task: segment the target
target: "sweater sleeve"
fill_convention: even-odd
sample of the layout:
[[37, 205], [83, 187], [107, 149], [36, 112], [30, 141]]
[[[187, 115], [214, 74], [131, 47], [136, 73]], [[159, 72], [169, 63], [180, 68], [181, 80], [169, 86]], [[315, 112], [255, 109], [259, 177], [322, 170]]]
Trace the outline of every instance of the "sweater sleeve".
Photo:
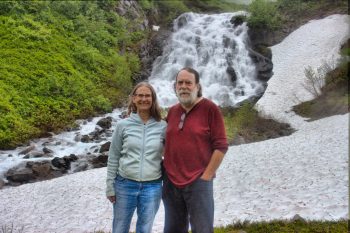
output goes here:
[[112, 137], [111, 145], [109, 151], [108, 161], [107, 165], [107, 169], [106, 190], [106, 195], [109, 196], [113, 196], [115, 195], [114, 184], [115, 177], [117, 176], [119, 164], [119, 160], [121, 156], [122, 144], [122, 125], [118, 123]]
[[223, 117], [221, 113], [219, 108], [215, 105], [216, 106], [213, 106], [210, 112], [211, 116], [210, 115], [210, 119], [211, 137], [211, 142], [213, 150], [218, 150], [225, 154], [228, 150], [228, 146]]

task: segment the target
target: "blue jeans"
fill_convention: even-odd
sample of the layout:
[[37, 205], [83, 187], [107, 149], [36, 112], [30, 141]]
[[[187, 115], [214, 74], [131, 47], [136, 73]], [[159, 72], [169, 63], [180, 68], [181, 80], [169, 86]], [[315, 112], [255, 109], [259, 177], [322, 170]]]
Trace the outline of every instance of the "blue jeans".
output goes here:
[[188, 233], [189, 227], [189, 222], [191, 225], [191, 229], [193, 233], [213, 233], [214, 210], [213, 187], [213, 180], [209, 181], [206, 181], [199, 178], [192, 183], [183, 188], [176, 188], [165, 174], [163, 182], [163, 202], [165, 210], [165, 216], [164, 233]]
[[128, 233], [129, 231], [132, 218], [135, 209], [137, 209], [137, 214], [136, 233], [151, 233], [153, 223], [156, 214], [159, 208], [161, 197], [162, 183], [161, 179], [155, 181], [143, 182], [138, 182], [124, 178], [118, 175], [115, 180], [116, 201], [113, 207], [113, 233]]

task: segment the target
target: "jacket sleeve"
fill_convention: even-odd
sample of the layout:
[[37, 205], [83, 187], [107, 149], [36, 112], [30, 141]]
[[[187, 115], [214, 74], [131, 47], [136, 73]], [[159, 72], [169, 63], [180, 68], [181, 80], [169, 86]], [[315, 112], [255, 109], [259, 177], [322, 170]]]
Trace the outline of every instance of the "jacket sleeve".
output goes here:
[[113, 196], [115, 195], [114, 184], [115, 177], [117, 176], [119, 164], [119, 160], [121, 156], [122, 144], [123, 140], [122, 135], [122, 125], [118, 123], [112, 137], [111, 145], [109, 151], [107, 167], [106, 191], [106, 195], [109, 196]]

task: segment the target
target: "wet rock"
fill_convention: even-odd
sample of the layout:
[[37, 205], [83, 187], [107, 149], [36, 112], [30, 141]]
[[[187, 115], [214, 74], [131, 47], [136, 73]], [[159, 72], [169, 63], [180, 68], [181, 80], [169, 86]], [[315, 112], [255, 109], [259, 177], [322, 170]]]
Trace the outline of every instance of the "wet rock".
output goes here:
[[42, 149], [45, 154], [52, 154], [53, 152], [54, 151], [46, 147], [45, 147]]
[[108, 117], [100, 119], [97, 123], [97, 125], [104, 129], [109, 129], [112, 125], [112, 117]]
[[237, 79], [237, 76], [235, 71], [233, 67], [229, 66], [228, 68], [227, 66], [226, 72], [229, 76], [232, 83], [235, 83]]
[[222, 43], [225, 48], [228, 48], [230, 46], [230, 42], [231, 42], [230, 38], [229, 38], [225, 36], [224, 35]]
[[109, 142], [107, 142], [102, 145], [101, 146], [99, 151], [100, 153], [109, 151], [110, 146], [111, 144], [111, 142], [107, 141]]
[[10, 169], [5, 175], [8, 181], [14, 182], [25, 183], [30, 181], [31, 180], [35, 179], [35, 176], [32, 170], [28, 168], [20, 168], [16, 169]]
[[5, 186], [5, 182], [1, 179], [0, 180], [0, 189], [4, 187]]
[[239, 15], [237, 16], [233, 16], [230, 21], [230, 24], [231, 22], [234, 26], [235, 27], [239, 25], [244, 24], [242, 23], [246, 20], [245, 16]]
[[51, 166], [49, 162], [44, 162], [42, 163], [37, 163], [32, 166], [32, 170], [35, 175], [43, 178], [47, 178], [49, 175], [51, 171]]
[[86, 143], [91, 142], [91, 140], [89, 136], [90, 135], [82, 135], [81, 138], [81, 142]]
[[181, 28], [187, 24], [188, 22], [186, 15], [183, 15], [177, 19], [177, 27], [180, 28]]
[[255, 51], [250, 49], [249, 52], [249, 54], [253, 61], [256, 65], [256, 68], [258, 73], [257, 77], [258, 79], [263, 81], [267, 81], [272, 77], [273, 73], [273, 64], [270, 58], [266, 57], [259, 53]]
[[55, 167], [61, 169], [68, 170], [70, 167], [70, 163], [71, 161], [66, 156], [62, 158], [56, 157], [52, 160], [51, 159], [51, 164]]
[[90, 165], [86, 162], [88, 161], [79, 161], [79, 162], [72, 164], [71, 163], [72, 169], [72, 171], [73, 173], [87, 170], [89, 166]]
[[298, 221], [305, 222], [307, 221], [298, 214], [297, 214], [293, 216], [292, 220], [293, 222]]
[[107, 166], [108, 156], [107, 154], [102, 154], [96, 157], [91, 160], [91, 163], [94, 169], [95, 168], [105, 167]]
[[44, 156], [44, 153], [40, 151], [31, 151], [23, 157], [24, 159], [33, 158], [39, 158]]
[[94, 131], [93, 131], [90, 133], [89, 134], [90, 140], [94, 141], [99, 140], [101, 140], [101, 136], [105, 131], [104, 129], [98, 126], [97, 126]]
[[19, 155], [23, 155], [24, 153], [24, 155], [30, 152], [30, 151], [35, 149], [35, 145], [29, 145], [31, 146], [27, 147], [23, 150], [19, 152]]
[[70, 161], [75, 161], [79, 159], [75, 154], [70, 154], [68, 157]]
[[74, 141], [77, 142], [81, 141], [82, 137], [80, 134], [76, 134], [75, 138], [74, 136]]

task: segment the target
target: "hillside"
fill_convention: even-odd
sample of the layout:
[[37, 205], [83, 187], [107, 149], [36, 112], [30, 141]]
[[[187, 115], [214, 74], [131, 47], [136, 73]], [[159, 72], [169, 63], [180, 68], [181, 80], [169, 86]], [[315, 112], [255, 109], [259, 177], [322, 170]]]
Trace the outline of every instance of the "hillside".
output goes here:
[[[297, 226], [289, 228], [279, 227], [276, 223], [258, 225], [254, 232], [290, 232], [344, 232], [348, 215], [348, 124], [349, 114], [330, 117], [312, 122], [303, 122], [297, 132], [289, 136], [276, 139], [230, 147], [217, 174], [214, 185], [215, 211], [215, 226], [220, 227], [235, 223], [241, 223], [291, 219], [298, 214], [302, 218], [308, 220], [312, 219], [322, 221], [323, 226], [314, 223], [313, 228]], [[14, 231], [23, 229], [27, 232], [85, 232], [110, 231], [112, 219], [112, 206], [105, 197], [105, 184], [106, 168], [101, 168], [76, 173], [50, 180], [1, 189], [0, 210], [0, 221], [6, 226], [12, 227]], [[302, 73], [302, 64], [310, 64], [315, 60], [320, 63], [319, 55], [326, 56], [331, 49], [333, 54], [338, 53], [331, 48], [338, 45], [337, 35], [341, 38], [346, 37], [347, 22], [350, 20], [348, 16], [338, 15], [313, 22], [293, 33], [279, 46], [273, 46], [272, 50], [277, 60], [289, 60], [282, 52], [286, 51], [304, 59], [295, 59], [297, 71], [287, 62], [276, 63], [276, 76], [272, 77], [271, 82], [279, 82], [284, 73], [293, 74], [293, 72]], [[265, 107], [279, 103], [285, 93], [289, 94], [289, 86], [283, 85], [271, 85], [271, 89], [262, 96], [270, 98]], [[323, 41], [329, 46], [311, 60], [308, 56], [318, 49], [312, 45], [318, 38], [314, 35], [323, 30]], [[162, 232], [164, 221], [164, 210], [162, 204], [154, 223], [153, 232]], [[299, 85], [302, 80], [296, 79], [287, 79], [289, 85]], [[272, 116], [279, 116], [283, 110], [274, 107]], [[131, 231], [135, 230], [135, 218], [133, 218]], [[308, 93], [304, 91], [300, 97], [308, 97]], [[220, 232], [236, 232], [229, 228]], [[296, 114], [288, 120], [299, 119]], [[307, 49], [297, 47], [302, 43]], [[294, 102], [286, 101], [289, 107]], [[336, 222], [323, 222], [325, 220], [331, 220]], [[288, 43], [292, 37], [294, 43]], [[314, 40], [304, 40], [310, 37]]]
[[[275, 3], [268, 3], [268, 7], [262, 0], [256, 1], [255, 8], [244, 5], [233, 4], [232, 1], [207, 0], [203, 1], [197, 0], [192, 1], [184, 0], [162, 1], [147, 0], [137, 1], [109, 1], [0, 1], [0, 43], [1, 47], [0, 56], [0, 137], [0, 149], [7, 149], [26, 144], [31, 139], [74, 128], [75, 119], [88, 118], [103, 113], [110, 112], [113, 108], [123, 106], [134, 81], [147, 78], [154, 59], [162, 53], [161, 42], [165, 40], [167, 35], [149, 30], [152, 25], [159, 25], [170, 33], [172, 20], [185, 11], [205, 12], [209, 13], [242, 10], [255, 10], [254, 24], [250, 21], [252, 29], [251, 38], [254, 48], [260, 52], [279, 42], [292, 31], [309, 20], [323, 17], [331, 14], [347, 12], [347, 1], [340, 0], [306, 1], [298, 0], [290, 1], [280, 0]], [[284, 135], [291, 133], [287, 126], [261, 119], [253, 111], [254, 118], [246, 118], [253, 122], [259, 122], [259, 130], [255, 124], [241, 123], [245, 132], [234, 131], [246, 136], [245, 141], [250, 142]], [[267, 9], [279, 17], [280, 27], [272, 27], [271, 17], [259, 17], [267, 14], [259, 14]], [[228, 122], [233, 114], [229, 113], [226, 117]], [[337, 92], [337, 87], [332, 87], [333, 92]]]
[[0, 65], [0, 116], [0, 149], [11, 148], [25, 142], [30, 138], [43, 136], [48, 132], [57, 132], [72, 125], [77, 118], [86, 118], [101, 113], [111, 111], [113, 107], [120, 106], [131, 87], [133, 74], [139, 70], [139, 59], [137, 54], [131, 50], [124, 51], [143, 38], [143, 33], [139, 31], [133, 31], [133, 24], [117, 14], [114, 10], [115, 1], [0, 1]]

